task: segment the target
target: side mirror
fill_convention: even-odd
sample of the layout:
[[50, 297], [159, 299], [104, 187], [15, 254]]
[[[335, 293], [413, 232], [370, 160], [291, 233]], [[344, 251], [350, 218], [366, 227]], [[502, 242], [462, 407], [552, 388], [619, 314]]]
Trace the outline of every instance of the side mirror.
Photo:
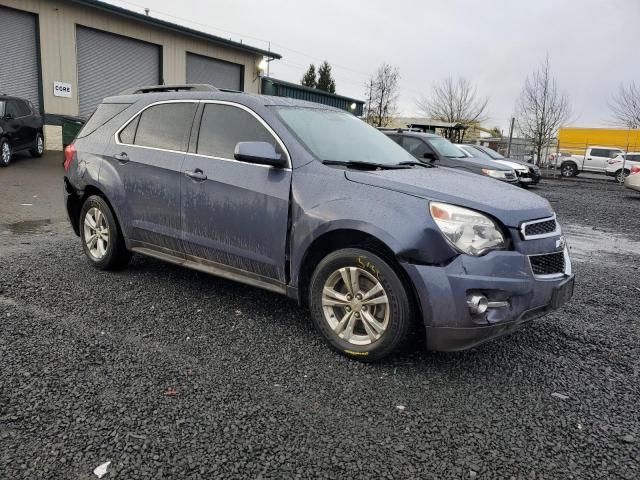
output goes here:
[[236, 160], [265, 165], [281, 168], [286, 166], [286, 160], [281, 154], [277, 153], [273, 145], [267, 142], [238, 142], [234, 151], [234, 157]]
[[10, 120], [14, 118], [14, 117], [12, 113], [5, 113], [4, 118], [3, 116], [4, 120]]
[[437, 156], [432, 152], [427, 152], [422, 156], [426, 159], [432, 161], [437, 160]]

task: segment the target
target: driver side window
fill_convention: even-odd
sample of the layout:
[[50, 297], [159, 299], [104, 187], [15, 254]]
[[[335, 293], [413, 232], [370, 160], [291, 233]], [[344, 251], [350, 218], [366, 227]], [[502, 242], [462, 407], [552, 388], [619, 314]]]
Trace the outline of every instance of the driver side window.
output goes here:
[[433, 153], [432, 149], [424, 142], [419, 139], [411, 137], [403, 137], [403, 146], [410, 154], [419, 159], [423, 159], [426, 153]]

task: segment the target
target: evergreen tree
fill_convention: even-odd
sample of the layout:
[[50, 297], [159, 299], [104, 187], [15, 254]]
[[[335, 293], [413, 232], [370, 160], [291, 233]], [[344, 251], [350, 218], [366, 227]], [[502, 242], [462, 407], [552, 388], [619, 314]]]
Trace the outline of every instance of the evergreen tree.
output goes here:
[[317, 84], [316, 75], [315, 65], [311, 63], [307, 71], [304, 75], [301, 80], [301, 85], [312, 88], [316, 88]]
[[326, 60], [324, 61], [318, 70], [318, 78], [316, 88], [331, 93], [335, 93], [336, 89], [335, 81], [331, 74], [331, 67]]

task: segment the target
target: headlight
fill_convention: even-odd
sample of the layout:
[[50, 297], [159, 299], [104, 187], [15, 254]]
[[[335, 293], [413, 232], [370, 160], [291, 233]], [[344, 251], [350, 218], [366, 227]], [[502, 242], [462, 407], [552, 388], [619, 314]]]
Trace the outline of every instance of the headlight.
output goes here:
[[483, 167], [482, 172], [483, 174], [497, 179], [502, 179], [502, 180], [506, 179], [506, 171], [501, 170], [485, 169]]
[[500, 229], [492, 219], [476, 211], [444, 203], [431, 202], [430, 207], [430, 213], [436, 224], [447, 240], [458, 250], [469, 255], [478, 256], [493, 250], [505, 248], [506, 244], [504, 237]]

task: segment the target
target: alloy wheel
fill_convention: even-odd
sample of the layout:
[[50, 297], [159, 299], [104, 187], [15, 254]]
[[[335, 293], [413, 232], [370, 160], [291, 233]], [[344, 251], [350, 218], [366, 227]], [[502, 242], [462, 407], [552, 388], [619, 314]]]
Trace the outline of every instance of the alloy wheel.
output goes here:
[[575, 169], [571, 166], [566, 166], [561, 169], [562, 176], [569, 177], [573, 176], [574, 170]]
[[616, 179], [619, 183], [623, 183], [627, 177], [628, 176], [628, 172], [626, 171], [621, 171], [616, 174]]
[[11, 149], [8, 143], [4, 142], [3, 144], [2, 142], [2, 153], [1, 151], [2, 160], [3, 164], [7, 165], [10, 163], [11, 159]]
[[324, 286], [322, 296], [322, 306], [325, 319], [334, 333], [343, 340], [351, 344], [360, 346], [372, 344], [381, 338], [389, 325], [390, 310], [389, 299], [380, 281], [368, 271], [357, 267], [345, 267], [337, 270], [329, 276]]
[[94, 260], [99, 261], [105, 257], [109, 244], [110, 238], [110, 234], [107, 220], [102, 212], [97, 207], [93, 207], [86, 212], [83, 226], [84, 232], [84, 239], [89, 253]]

